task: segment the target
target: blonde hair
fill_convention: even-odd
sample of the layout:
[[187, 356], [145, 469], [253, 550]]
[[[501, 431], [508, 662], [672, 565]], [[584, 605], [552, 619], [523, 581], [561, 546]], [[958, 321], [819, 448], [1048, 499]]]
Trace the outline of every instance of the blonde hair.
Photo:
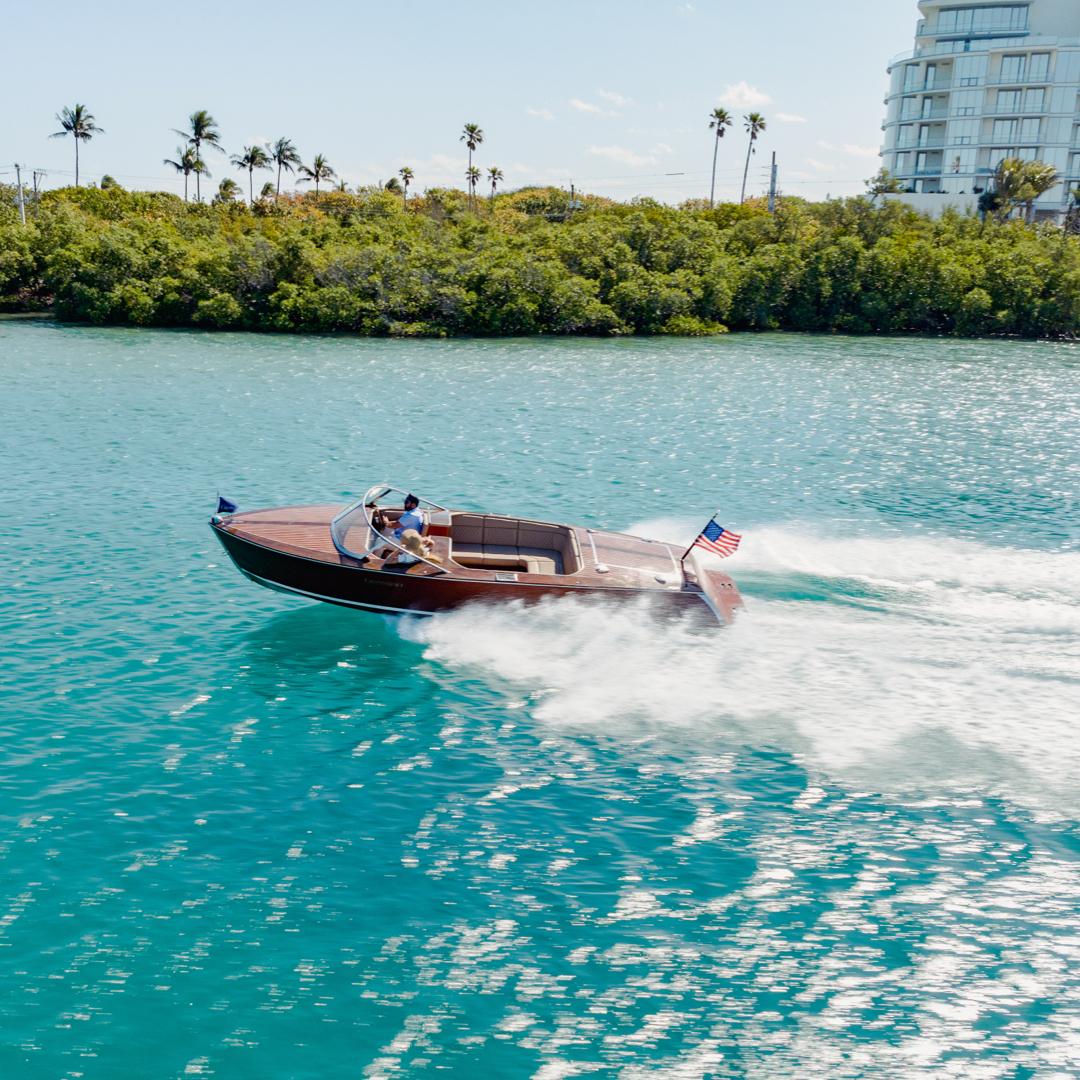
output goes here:
[[412, 554], [419, 556], [431, 562], [441, 564], [442, 558], [429, 550], [430, 541], [425, 541], [416, 529], [407, 529], [402, 533], [401, 542], [403, 547]]

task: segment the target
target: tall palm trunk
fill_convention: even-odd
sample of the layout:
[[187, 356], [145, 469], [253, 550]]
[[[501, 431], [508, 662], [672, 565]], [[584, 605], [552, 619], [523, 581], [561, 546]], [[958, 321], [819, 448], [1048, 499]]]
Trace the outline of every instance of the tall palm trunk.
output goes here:
[[[196, 171], [197, 197], [197, 202], [201, 203], [201, 171]], [[200, 139], [196, 138], [194, 141], [196, 156], [197, 161], [201, 161], [200, 143]]]
[[75, 186], [79, 187], [79, 139], [76, 134], [75, 141], [75, 153], [76, 159], [75, 182]]
[[282, 165], [280, 161], [278, 162], [277, 179], [277, 183], [275, 197], [276, 200], [279, 200], [280, 196], [280, 187], [281, 171]]
[[714, 142], [714, 157], [712, 167], [712, 178], [710, 192], [710, 210], [714, 208], [715, 178], [720, 131], [719, 124]]
[[749, 162], [753, 149], [753, 145], [755, 140], [755, 136], [751, 134], [744, 170], [744, 174], [740, 199], [740, 205], [745, 201], [745, 190], [747, 182]]
[[249, 202], [252, 206], [254, 201], [253, 196], [253, 166], [249, 166]]

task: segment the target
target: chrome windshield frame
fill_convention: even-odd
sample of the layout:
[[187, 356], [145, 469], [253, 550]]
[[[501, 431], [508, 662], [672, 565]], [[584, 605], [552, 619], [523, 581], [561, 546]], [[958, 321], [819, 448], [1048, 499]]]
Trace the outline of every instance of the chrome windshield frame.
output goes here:
[[[361, 499], [347, 506], [332, 519], [330, 526], [332, 541], [339, 552], [349, 557], [365, 561], [377, 547], [390, 546], [443, 573], [449, 573], [447, 568], [413, 552], [409, 551], [394, 539], [384, 536], [374, 526], [371, 512], [379, 501], [388, 495], [396, 492], [404, 498], [410, 493], [386, 484], [378, 484], [369, 489]], [[362, 507], [369, 533], [377, 539], [361, 554], [348, 550], [339, 539], [337, 529], [339, 521]], [[448, 512], [446, 508], [430, 500], [415, 496], [420, 504], [439, 511]]]

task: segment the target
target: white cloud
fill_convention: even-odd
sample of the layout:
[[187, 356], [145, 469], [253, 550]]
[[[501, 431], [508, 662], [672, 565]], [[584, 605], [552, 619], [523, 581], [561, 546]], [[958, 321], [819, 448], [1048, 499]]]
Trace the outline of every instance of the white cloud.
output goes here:
[[744, 108], [769, 104], [773, 100], [768, 95], [758, 91], [756, 87], [750, 87], [744, 80], [735, 85], [727, 85], [725, 93], [718, 98], [720, 104], [734, 108]]
[[807, 118], [792, 114], [776, 113], [775, 118], [781, 122], [808, 122]]
[[871, 158], [876, 158], [880, 155], [877, 148], [864, 148], [849, 144], [844, 144], [844, 150], [849, 154], [860, 157]]
[[630, 166], [639, 166], [649, 164], [658, 164], [657, 158], [651, 156], [643, 157], [635, 154], [631, 151], [618, 146], [602, 147], [591, 146], [588, 152], [595, 155], [604, 156]]
[[547, 169], [546, 171], [549, 175], [557, 177], [569, 177], [572, 175], [570, 171], [566, 169]]
[[829, 144], [822, 140], [818, 140], [818, 145], [823, 148], [827, 149], [834, 152], [837, 148]]
[[669, 154], [674, 152], [671, 147], [664, 143], [660, 142], [648, 152], [652, 154], [665, 153]]
[[548, 109], [534, 109], [530, 107], [526, 107], [526, 112], [530, 115], [541, 117], [547, 120], [555, 120], [553, 115]]
[[613, 92], [608, 92], [598, 88], [599, 96], [608, 101], [620, 106], [635, 105], [635, 103], [630, 99]]
[[808, 174], [800, 171], [786, 171], [786, 177], [791, 178], [805, 180], [813, 179], [812, 174]]
[[580, 111], [603, 116], [617, 116], [618, 113], [611, 111], [607, 111], [594, 104], [586, 103], [576, 99], [571, 99], [569, 104]]
[[806, 160], [810, 165], [816, 169], [830, 171], [836, 169], [836, 166], [824, 163], [822, 163], [811, 158], [807, 158]]
[[457, 159], [441, 154], [436, 154], [431, 158], [437, 165], [445, 169], [452, 169], [456, 171], [464, 169], [468, 163], [468, 159], [464, 157]]

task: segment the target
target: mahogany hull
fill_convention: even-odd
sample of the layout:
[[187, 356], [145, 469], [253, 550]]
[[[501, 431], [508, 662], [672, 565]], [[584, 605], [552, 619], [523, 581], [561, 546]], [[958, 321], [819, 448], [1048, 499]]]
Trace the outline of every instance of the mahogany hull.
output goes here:
[[[433, 614], [476, 603], [505, 603], [514, 599], [533, 604], [547, 596], [597, 597], [612, 600], [638, 600], [644, 593], [624, 588], [464, 579], [455, 575], [415, 574], [403, 570], [367, 568], [357, 560], [341, 556], [336, 563], [285, 552], [253, 542], [212, 523], [213, 530], [237, 568], [251, 580], [266, 587], [348, 607], [386, 613]], [[708, 609], [700, 589], [647, 594], [659, 608], [670, 613], [699, 613]]]

